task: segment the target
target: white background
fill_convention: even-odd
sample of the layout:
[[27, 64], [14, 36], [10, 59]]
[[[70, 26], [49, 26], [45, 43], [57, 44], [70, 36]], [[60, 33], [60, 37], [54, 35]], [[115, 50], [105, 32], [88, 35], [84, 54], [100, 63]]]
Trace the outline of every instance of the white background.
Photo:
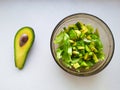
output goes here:
[[[0, 0], [0, 90], [119, 90], [120, 88], [120, 0]], [[57, 23], [65, 17], [75, 13], [87, 13], [95, 15], [100, 18], [107, 23], [113, 33], [115, 41], [115, 50], [114, 55], [110, 63], [104, 70], [97, 74], [89, 77], [79, 77], [71, 75], [62, 70], [56, 63], [53, 58], [51, 54], [50, 47], [50, 38], [53, 30]], [[15, 33], [23, 26], [29, 26], [33, 28], [35, 32], [35, 41], [30, 53], [27, 59], [27, 61], [23, 70], [19, 70], [15, 67], [14, 62], [14, 50], [13, 45]]]

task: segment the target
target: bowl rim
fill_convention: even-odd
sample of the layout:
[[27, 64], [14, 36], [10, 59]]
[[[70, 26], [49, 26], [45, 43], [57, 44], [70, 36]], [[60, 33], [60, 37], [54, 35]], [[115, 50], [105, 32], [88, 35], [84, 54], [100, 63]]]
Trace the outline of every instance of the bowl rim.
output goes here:
[[[94, 75], [100, 72], [104, 69], [105, 69], [105, 67], [109, 64], [112, 59], [115, 49], [115, 42], [113, 34], [110, 28], [109, 27], [103, 20], [96, 16], [92, 14], [84, 13], [75, 13], [70, 15], [69, 15], [64, 18], [57, 23], [59, 24], [57, 24], [52, 32], [50, 40], [50, 45], [51, 53], [54, 59], [54, 60], [58, 65], [59, 66], [65, 71], [69, 73], [70, 74], [77, 76], [89, 76]], [[113, 44], [113, 48], [110, 58], [108, 62], [103, 64], [101, 68], [99, 68], [94, 72], [86, 74], [80, 74], [72, 73], [68, 71], [59, 64], [56, 59], [54, 55], [54, 53], [52, 49], [52, 45], [53, 41], [52, 43], [53, 39], [53, 36], [56, 31], [56, 30], [64, 20], [70, 17], [75, 16], [77, 15], [85, 15], [93, 17], [101, 21], [108, 29], [112, 38], [113, 43], [111, 44]]]

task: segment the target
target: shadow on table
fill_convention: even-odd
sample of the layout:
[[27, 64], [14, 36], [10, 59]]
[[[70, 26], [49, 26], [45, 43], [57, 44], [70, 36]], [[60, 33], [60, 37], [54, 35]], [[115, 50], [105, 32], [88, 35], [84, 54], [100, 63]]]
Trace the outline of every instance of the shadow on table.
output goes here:
[[80, 88], [84, 87], [88, 87], [86, 88], [93, 87], [97, 84], [95, 83], [100, 83], [101, 79], [102, 81], [104, 77], [103, 78], [103, 73], [101, 72], [97, 74], [91, 76], [83, 77], [75, 76], [68, 73], [64, 71], [59, 70], [62, 71], [60, 73], [62, 74], [61, 77], [62, 75], [65, 83], [69, 83], [69, 85], [71, 85], [77, 88], [78, 88], [82, 87]]

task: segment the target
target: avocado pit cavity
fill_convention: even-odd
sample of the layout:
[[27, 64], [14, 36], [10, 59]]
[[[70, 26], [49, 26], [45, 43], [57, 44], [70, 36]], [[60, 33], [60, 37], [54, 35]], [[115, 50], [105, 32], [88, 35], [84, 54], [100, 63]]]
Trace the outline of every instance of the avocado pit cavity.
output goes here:
[[20, 43], [19, 44], [21, 48], [28, 40], [28, 35], [26, 34], [22, 34], [22, 36], [20, 38]]

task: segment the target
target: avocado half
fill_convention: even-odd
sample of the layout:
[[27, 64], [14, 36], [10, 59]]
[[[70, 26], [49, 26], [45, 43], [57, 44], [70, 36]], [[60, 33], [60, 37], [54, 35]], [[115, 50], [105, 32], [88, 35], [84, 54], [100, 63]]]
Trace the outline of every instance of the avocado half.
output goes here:
[[20, 29], [19, 29], [15, 36], [14, 41], [14, 56], [15, 66], [19, 69], [23, 69], [25, 63], [29, 52], [33, 44], [35, 36], [34, 31], [31, 27], [24, 27]]

